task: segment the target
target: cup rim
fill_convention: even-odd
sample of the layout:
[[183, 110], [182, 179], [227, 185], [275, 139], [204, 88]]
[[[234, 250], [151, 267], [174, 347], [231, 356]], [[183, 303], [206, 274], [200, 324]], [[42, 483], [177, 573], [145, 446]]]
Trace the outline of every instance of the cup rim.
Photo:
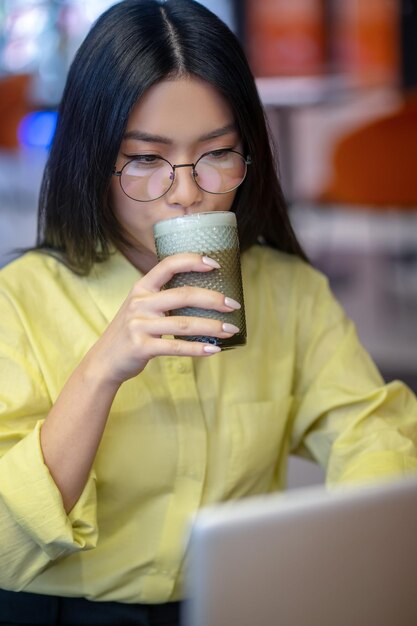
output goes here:
[[195, 229], [196, 225], [203, 228], [208, 227], [238, 226], [235, 213], [231, 211], [216, 211], [214, 210], [170, 218], [158, 221], [153, 226], [154, 237], [158, 237], [172, 232], [175, 230]]

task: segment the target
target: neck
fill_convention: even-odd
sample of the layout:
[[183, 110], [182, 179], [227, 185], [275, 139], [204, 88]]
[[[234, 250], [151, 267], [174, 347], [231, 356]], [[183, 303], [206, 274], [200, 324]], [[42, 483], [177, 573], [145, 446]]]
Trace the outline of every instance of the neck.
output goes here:
[[124, 247], [120, 249], [122, 253], [128, 260], [132, 265], [144, 274], [148, 273], [158, 262], [155, 252], [144, 248]]

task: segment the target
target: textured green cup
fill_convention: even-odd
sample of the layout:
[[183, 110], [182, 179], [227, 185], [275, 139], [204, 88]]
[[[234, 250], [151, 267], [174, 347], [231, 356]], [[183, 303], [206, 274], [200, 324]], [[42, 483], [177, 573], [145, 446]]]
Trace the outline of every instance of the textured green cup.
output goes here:
[[189, 307], [172, 310], [171, 315], [206, 317], [234, 324], [241, 330], [229, 339], [201, 336], [182, 336], [181, 339], [209, 343], [220, 346], [223, 350], [246, 344], [246, 327], [241, 273], [239, 244], [236, 217], [234, 213], [213, 211], [160, 221], [153, 226], [157, 254], [159, 260], [176, 253], [191, 252], [211, 257], [217, 261], [221, 267], [206, 273], [192, 272], [176, 274], [165, 286], [166, 289], [188, 285], [201, 287], [217, 291], [236, 300], [242, 305], [240, 309], [226, 314], [212, 310]]

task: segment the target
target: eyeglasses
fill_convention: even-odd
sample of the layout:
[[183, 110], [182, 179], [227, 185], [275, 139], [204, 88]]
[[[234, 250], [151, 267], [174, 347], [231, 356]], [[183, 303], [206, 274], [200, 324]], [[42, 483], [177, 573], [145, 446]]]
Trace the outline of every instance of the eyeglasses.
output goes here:
[[250, 156], [245, 157], [237, 151], [229, 149], [222, 149], [203, 153], [195, 163], [172, 165], [168, 160], [156, 155], [137, 155], [126, 163], [120, 171], [114, 170], [113, 175], [119, 177], [120, 184], [123, 191], [129, 198], [141, 202], [146, 202], [158, 199], [167, 193], [174, 183], [176, 170], [183, 167], [192, 167], [191, 174], [198, 187], [205, 192], [213, 194], [226, 194], [240, 186], [246, 177], [247, 167], [252, 161]]

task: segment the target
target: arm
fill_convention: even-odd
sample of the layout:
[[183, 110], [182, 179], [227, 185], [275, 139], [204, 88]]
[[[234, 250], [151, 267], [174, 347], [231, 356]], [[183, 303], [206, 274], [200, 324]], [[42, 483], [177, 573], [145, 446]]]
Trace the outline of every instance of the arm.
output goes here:
[[113, 400], [121, 384], [126, 380], [140, 374], [150, 359], [161, 355], [208, 356], [213, 353], [212, 347], [202, 343], [162, 338], [161, 335], [211, 335], [221, 337], [230, 337], [232, 333], [224, 331], [220, 321], [203, 318], [184, 318], [164, 315], [170, 310], [184, 306], [194, 306], [226, 312], [233, 310], [225, 301], [224, 295], [217, 292], [195, 288], [184, 288], [161, 291], [162, 286], [176, 273], [190, 271], [210, 272], [214, 267], [195, 254], [182, 254], [167, 258], [152, 269], [136, 284], [119, 311], [102, 336], [87, 354], [68, 380], [47, 417], [41, 431], [41, 445], [45, 462], [62, 495], [65, 509], [68, 513], [77, 501], [84, 487], [101, 439]]
[[300, 312], [298, 336], [297, 379], [294, 412], [293, 451], [311, 456], [327, 469], [327, 483], [331, 484], [388, 477], [417, 471], [417, 402], [413, 393], [404, 385], [397, 381], [385, 385], [376, 367], [358, 340], [354, 326], [333, 297], [324, 278], [316, 275], [306, 292]]
[[77, 504], [67, 517], [63, 507], [61, 495], [44, 462], [41, 450], [39, 432], [43, 419], [51, 407], [51, 400], [41, 371], [18, 312], [6, 294], [0, 292], [0, 520], [0, 588], [18, 590], [22, 589], [53, 560], [81, 550], [87, 550], [96, 546], [97, 537], [95, 475], [91, 473]]
[[218, 321], [211, 320], [165, 317], [164, 312], [183, 303], [226, 311], [231, 310], [222, 294], [200, 289], [183, 289], [160, 292], [160, 287], [176, 271], [211, 271], [198, 255], [184, 255], [157, 266], [136, 284], [112, 322], [70, 376], [53, 406], [36, 355], [36, 346], [31, 344], [25, 327], [33, 322], [22, 308], [19, 299], [0, 292], [0, 371], [0, 571], [0, 588], [22, 589], [52, 561], [78, 551], [96, 547], [97, 537], [95, 473], [92, 467], [114, 396], [123, 381], [140, 373], [151, 357], [162, 354], [209, 355], [204, 349], [204, 344], [161, 338], [161, 334], [186, 335], [190, 333], [230, 336]]
[[39, 438], [39, 429], [45, 415], [51, 407], [51, 401], [36, 358], [18, 314], [9, 298], [0, 292], [0, 527], [0, 588], [21, 590], [53, 559], [95, 546], [97, 539], [94, 474], [90, 476], [78, 504], [68, 517], [65, 513], [59, 492], [43, 460]]

